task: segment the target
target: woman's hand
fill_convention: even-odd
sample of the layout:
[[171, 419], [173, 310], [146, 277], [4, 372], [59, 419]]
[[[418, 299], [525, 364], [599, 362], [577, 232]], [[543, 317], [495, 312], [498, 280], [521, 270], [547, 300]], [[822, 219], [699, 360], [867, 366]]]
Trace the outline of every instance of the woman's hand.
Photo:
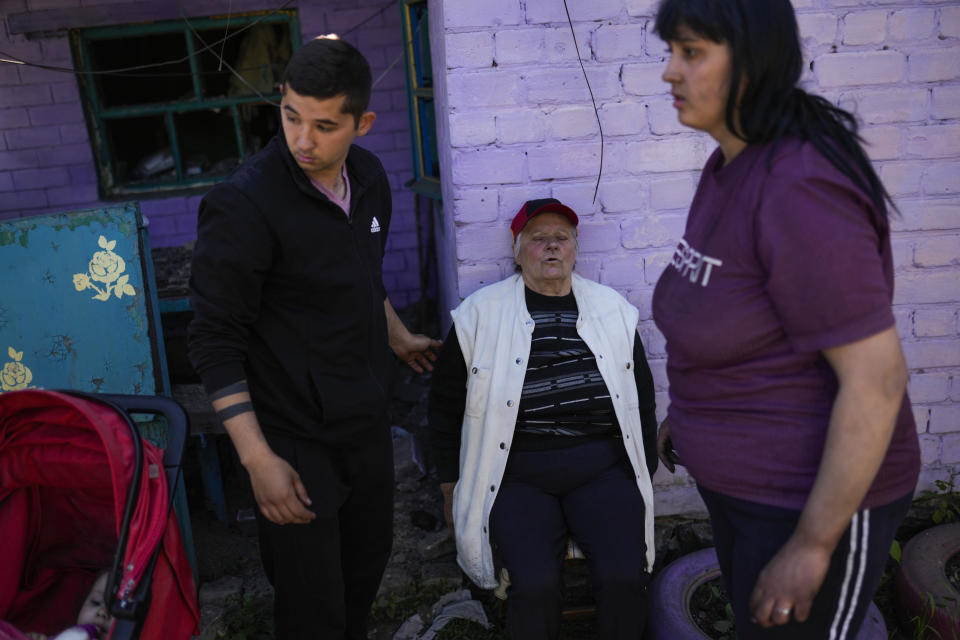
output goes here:
[[750, 600], [750, 610], [755, 621], [762, 626], [785, 624], [792, 617], [799, 621], [806, 620], [814, 597], [821, 586], [829, 566], [830, 557], [876, 476], [889, 445], [907, 382], [907, 371], [895, 326], [856, 342], [825, 349], [823, 355], [836, 374], [839, 388], [832, 409], [823, 456], [817, 476], [794, 533], [783, 547], [768, 563], [759, 576]]
[[683, 464], [677, 452], [673, 447], [670, 435], [670, 426], [665, 419], [661, 424], [658, 432], [657, 441], [657, 445], [658, 457], [670, 473], [674, 473], [676, 464]]
[[832, 549], [813, 543], [802, 543], [795, 533], [762, 570], [750, 597], [749, 606], [753, 621], [763, 627], [786, 624], [792, 618], [801, 623], [809, 616], [813, 601], [823, 582], [829, 567]]

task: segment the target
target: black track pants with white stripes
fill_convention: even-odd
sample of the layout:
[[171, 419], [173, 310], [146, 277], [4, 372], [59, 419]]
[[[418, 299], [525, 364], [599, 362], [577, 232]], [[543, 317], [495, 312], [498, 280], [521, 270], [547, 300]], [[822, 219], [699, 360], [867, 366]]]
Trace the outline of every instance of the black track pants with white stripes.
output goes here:
[[881, 579], [895, 532], [911, 505], [912, 493], [886, 505], [856, 512], [833, 553], [827, 575], [814, 601], [809, 618], [803, 623], [792, 622], [767, 629], [750, 622], [749, 598], [760, 572], [795, 530], [802, 512], [737, 499], [697, 486], [710, 514], [716, 548], [725, 585], [734, 609], [738, 640], [854, 640]]

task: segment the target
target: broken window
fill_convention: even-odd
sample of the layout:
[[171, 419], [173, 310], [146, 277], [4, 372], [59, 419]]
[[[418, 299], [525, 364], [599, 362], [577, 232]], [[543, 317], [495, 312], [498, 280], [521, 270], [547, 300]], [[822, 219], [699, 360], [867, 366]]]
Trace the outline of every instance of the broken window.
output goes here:
[[101, 197], [123, 199], [132, 195], [161, 194], [209, 186], [224, 177], [246, 158], [263, 147], [279, 128], [280, 79], [293, 50], [299, 45], [299, 28], [294, 9], [269, 12], [73, 30], [71, 36], [79, 81], [98, 172]]

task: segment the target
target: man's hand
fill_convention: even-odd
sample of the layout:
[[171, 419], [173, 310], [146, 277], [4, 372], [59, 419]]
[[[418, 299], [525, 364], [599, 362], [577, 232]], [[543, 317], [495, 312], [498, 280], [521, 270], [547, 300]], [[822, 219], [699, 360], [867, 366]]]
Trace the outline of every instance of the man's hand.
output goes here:
[[250, 475], [254, 496], [258, 506], [265, 517], [276, 524], [306, 524], [316, 517], [315, 513], [305, 507], [312, 503], [298, 474], [287, 461], [270, 451], [245, 465]]
[[658, 432], [657, 441], [657, 450], [659, 458], [667, 470], [671, 473], [675, 473], [675, 464], [683, 464], [676, 451], [673, 447], [670, 435], [670, 428], [668, 423], [665, 419], [661, 424]]
[[434, 339], [422, 334], [414, 334], [407, 332], [405, 337], [397, 340], [396, 345], [391, 341], [391, 346], [398, 358], [404, 361], [417, 373], [434, 370], [432, 363], [438, 359], [435, 350], [442, 346], [442, 341]]
[[405, 362], [417, 373], [434, 370], [432, 363], [438, 359], [435, 350], [442, 346], [442, 341], [431, 338], [422, 334], [414, 334], [409, 331], [398, 316], [387, 297], [384, 301], [384, 309], [387, 322], [389, 345], [399, 359]]
[[805, 621], [809, 615], [814, 598], [823, 583], [829, 566], [832, 550], [821, 545], [801, 543], [795, 533], [763, 569], [751, 594], [749, 606], [753, 621], [763, 627], [786, 624], [792, 618], [800, 622]]
[[276, 524], [307, 523], [317, 516], [304, 506], [312, 504], [298, 474], [288, 462], [274, 453], [265, 438], [251, 404], [251, 398], [243, 382], [243, 389], [226, 396], [220, 394], [212, 403], [218, 416], [232, 409], [240, 408], [241, 412], [224, 419], [223, 424], [233, 443], [242, 464], [249, 473], [257, 505], [265, 517]]

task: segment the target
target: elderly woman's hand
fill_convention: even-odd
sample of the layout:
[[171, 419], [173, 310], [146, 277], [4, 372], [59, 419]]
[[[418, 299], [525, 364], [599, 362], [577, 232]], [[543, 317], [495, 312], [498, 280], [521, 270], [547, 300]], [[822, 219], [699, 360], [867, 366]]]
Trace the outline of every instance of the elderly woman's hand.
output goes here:
[[670, 434], [670, 428], [668, 423], [665, 419], [661, 424], [658, 432], [657, 443], [658, 456], [666, 468], [671, 473], [675, 473], [675, 464], [683, 464], [673, 446]]

